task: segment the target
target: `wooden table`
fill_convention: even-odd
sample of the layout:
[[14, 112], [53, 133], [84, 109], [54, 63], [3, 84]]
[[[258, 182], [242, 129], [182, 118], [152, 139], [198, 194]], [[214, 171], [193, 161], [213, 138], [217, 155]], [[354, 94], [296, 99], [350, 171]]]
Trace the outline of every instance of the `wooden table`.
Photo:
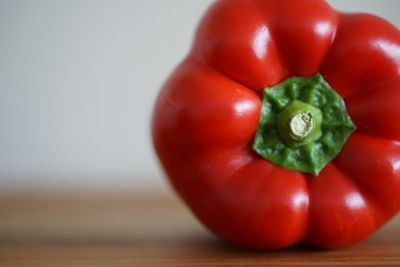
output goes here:
[[195, 220], [181, 202], [173, 197], [98, 196], [86, 197], [78, 196], [56, 197], [17, 197], [13, 196], [0, 198], [0, 266], [258, 266], [400, 266], [400, 217], [395, 219], [363, 243], [345, 249], [329, 251], [322, 251], [303, 246], [297, 246], [284, 250], [268, 252], [257, 252], [240, 249], [225, 243], [213, 237]]

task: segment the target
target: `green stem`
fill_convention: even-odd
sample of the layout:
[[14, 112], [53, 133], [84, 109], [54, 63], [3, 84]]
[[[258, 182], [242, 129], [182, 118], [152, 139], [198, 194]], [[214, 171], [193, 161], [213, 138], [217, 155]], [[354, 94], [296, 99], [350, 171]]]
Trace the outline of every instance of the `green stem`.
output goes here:
[[321, 130], [322, 114], [320, 110], [315, 107], [305, 103], [298, 100], [294, 100], [281, 112], [278, 115], [277, 120], [277, 124], [279, 133], [287, 145], [291, 147], [294, 147], [306, 144], [314, 141], [319, 138], [322, 134]]

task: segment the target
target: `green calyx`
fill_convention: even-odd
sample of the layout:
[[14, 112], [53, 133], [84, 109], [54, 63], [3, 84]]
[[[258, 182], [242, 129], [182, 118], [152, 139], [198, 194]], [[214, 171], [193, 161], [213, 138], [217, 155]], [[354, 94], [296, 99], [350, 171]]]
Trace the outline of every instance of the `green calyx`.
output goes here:
[[346, 110], [343, 99], [329, 86], [320, 74], [310, 77], [303, 78], [299, 77], [291, 78], [273, 87], [264, 89], [262, 109], [259, 123], [252, 148], [264, 158], [279, 166], [286, 168], [316, 175], [338, 154], [351, 134], [356, 128]]

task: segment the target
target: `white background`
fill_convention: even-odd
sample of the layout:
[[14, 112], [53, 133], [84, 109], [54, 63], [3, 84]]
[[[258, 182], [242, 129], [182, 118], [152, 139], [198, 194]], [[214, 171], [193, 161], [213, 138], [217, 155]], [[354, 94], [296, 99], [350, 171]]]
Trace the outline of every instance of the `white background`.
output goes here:
[[[149, 125], [152, 106], [160, 86], [175, 66], [186, 54], [190, 46], [193, 32], [201, 15], [212, 0], [140, 0], [124, 1], [74, 0], [70, 1], [38, 0], [0, 0], [0, 192], [33, 191], [99, 190], [104, 191], [164, 191], [168, 190], [152, 150]], [[330, 0], [332, 6], [343, 11], [359, 11], [376, 13], [400, 27], [400, 0]]]

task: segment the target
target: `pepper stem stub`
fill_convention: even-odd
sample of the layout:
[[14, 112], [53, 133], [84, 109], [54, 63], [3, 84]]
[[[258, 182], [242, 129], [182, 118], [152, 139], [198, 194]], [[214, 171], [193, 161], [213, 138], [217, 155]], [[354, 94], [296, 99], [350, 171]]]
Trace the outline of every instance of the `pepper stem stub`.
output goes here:
[[279, 133], [285, 142], [288, 146], [293, 147], [306, 144], [315, 140], [321, 136], [321, 130], [322, 114], [320, 110], [314, 106], [310, 105], [298, 100], [294, 100], [285, 108], [278, 115], [277, 119], [278, 129]]
[[312, 113], [299, 113], [294, 116], [290, 119], [289, 124], [290, 135], [294, 140], [301, 141], [305, 139], [310, 134], [314, 127], [314, 120], [311, 114]]

